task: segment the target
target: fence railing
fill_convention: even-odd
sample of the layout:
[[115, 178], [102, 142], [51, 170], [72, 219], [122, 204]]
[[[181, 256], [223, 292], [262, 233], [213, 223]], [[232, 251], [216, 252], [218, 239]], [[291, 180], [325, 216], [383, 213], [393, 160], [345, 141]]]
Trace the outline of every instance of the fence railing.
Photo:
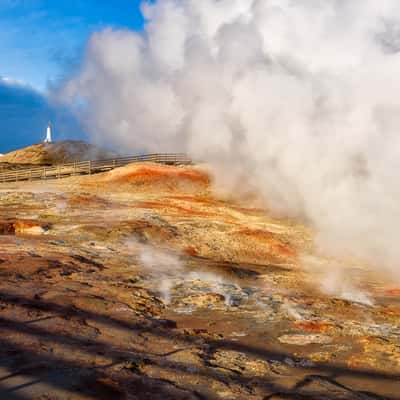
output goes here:
[[159, 153], [155, 154], [123, 157], [111, 159], [98, 160], [94, 160], [49, 166], [40, 166], [31, 168], [21, 169], [5, 172], [0, 172], [0, 183], [11, 182], [28, 181], [42, 179], [59, 179], [63, 177], [78, 175], [89, 175], [95, 173], [106, 171], [132, 163], [139, 162], [152, 162], [170, 165], [185, 165], [193, 163], [186, 154], [178, 153]]

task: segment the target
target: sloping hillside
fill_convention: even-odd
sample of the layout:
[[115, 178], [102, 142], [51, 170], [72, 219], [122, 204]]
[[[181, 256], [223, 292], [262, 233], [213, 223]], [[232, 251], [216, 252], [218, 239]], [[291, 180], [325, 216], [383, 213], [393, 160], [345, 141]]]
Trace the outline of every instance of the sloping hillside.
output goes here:
[[0, 163], [27, 164], [57, 164], [64, 163], [87, 160], [110, 158], [116, 155], [110, 151], [82, 141], [65, 141], [48, 144], [40, 143], [8, 153], [1, 157]]

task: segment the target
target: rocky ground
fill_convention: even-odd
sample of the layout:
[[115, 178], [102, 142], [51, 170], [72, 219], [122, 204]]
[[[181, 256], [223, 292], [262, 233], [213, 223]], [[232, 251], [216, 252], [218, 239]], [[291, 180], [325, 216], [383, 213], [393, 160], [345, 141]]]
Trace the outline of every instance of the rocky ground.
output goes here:
[[385, 277], [377, 276], [366, 268], [348, 261], [344, 276], [326, 278], [326, 272], [339, 262], [314, 253], [311, 231], [300, 224], [271, 217], [266, 211], [235, 202], [219, 200], [211, 196], [209, 177], [199, 168], [141, 164], [90, 177], [76, 177], [53, 181], [0, 186], [0, 399], [72, 400], [109, 399], [400, 399], [400, 290]]

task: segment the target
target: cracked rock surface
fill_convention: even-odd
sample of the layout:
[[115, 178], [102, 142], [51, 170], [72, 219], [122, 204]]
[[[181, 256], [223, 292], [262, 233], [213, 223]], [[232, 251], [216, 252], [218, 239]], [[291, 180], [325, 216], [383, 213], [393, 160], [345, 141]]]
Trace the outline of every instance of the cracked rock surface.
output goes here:
[[[349, 284], [335, 293], [326, 294], [318, 284], [330, 262], [314, 251], [312, 231], [297, 222], [273, 218], [268, 212], [245, 203], [218, 199], [212, 196], [208, 177], [199, 167], [173, 167], [141, 164], [89, 177], [75, 177], [54, 181], [0, 185], [0, 400], [167, 399], [366, 399], [400, 399], [400, 291], [387, 277], [377, 276], [368, 269], [349, 263], [348, 274], [357, 277], [357, 288], [349, 295]], [[321, 269], [309, 269], [317, 262]]]

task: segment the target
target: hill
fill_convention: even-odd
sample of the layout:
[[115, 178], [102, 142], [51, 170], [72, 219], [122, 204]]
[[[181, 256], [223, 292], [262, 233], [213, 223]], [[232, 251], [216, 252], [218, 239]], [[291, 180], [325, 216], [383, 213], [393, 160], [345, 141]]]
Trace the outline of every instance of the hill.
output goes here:
[[116, 156], [116, 154], [106, 149], [81, 141], [68, 140], [49, 144], [40, 143], [10, 152], [1, 157], [0, 163], [23, 164], [59, 164], [79, 161], [110, 158]]

